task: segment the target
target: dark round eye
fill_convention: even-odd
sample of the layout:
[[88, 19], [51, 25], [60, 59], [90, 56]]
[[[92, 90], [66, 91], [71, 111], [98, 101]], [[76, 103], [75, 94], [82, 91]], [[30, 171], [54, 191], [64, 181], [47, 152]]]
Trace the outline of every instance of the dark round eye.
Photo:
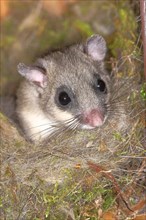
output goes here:
[[71, 99], [68, 94], [64, 91], [63, 91], [61, 92], [60, 93], [58, 99], [60, 104], [63, 106], [64, 106], [68, 105], [71, 101]]
[[105, 94], [106, 90], [106, 86], [104, 81], [100, 79], [97, 79], [97, 83], [96, 87], [100, 92], [104, 92]]

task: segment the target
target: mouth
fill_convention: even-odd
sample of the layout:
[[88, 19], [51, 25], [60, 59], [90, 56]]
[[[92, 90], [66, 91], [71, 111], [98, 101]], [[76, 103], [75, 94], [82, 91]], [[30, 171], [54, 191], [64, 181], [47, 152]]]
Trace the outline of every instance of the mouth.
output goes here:
[[91, 130], [95, 129], [96, 127], [91, 126], [86, 124], [81, 124], [80, 127], [80, 129]]

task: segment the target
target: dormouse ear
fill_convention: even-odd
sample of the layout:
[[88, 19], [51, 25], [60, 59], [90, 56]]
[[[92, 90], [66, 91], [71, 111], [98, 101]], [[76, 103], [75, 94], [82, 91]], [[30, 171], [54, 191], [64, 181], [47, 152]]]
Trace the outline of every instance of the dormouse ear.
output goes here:
[[44, 73], [43, 69], [42, 69], [38, 67], [33, 67], [24, 65], [26, 64], [20, 63], [17, 65], [17, 69], [20, 74], [21, 75], [27, 79], [28, 81], [32, 82], [37, 85], [43, 88], [45, 88], [47, 85], [47, 77]]
[[105, 57], [107, 49], [106, 44], [106, 43], [103, 37], [99, 35], [94, 35], [89, 38], [87, 40], [85, 47], [85, 52], [90, 56], [91, 56], [92, 59], [96, 61], [103, 61]]

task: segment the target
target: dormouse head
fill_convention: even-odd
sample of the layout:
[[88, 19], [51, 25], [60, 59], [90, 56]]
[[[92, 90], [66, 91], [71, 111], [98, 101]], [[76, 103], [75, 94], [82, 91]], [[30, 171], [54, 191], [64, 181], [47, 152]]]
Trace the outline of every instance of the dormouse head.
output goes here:
[[57, 123], [72, 128], [70, 129], [80, 128], [91, 129], [100, 126], [106, 121], [110, 97], [110, 78], [104, 67], [104, 58], [105, 58], [107, 49], [105, 40], [100, 35], [94, 35], [87, 39], [85, 43], [71, 46], [59, 51], [56, 51], [49, 54], [42, 58], [39, 58], [35, 64], [31, 66], [27, 66], [21, 63], [18, 66], [18, 72], [23, 76], [24, 76], [30, 85], [34, 86], [38, 92], [38, 101], [46, 116]]

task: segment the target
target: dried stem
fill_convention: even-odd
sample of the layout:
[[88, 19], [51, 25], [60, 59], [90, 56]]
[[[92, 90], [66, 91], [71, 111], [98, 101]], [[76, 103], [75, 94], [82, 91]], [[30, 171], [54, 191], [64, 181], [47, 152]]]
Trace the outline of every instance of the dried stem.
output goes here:
[[146, 0], [140, 0], [140, 9], [141, 17], [142, 31], [143, 46], [144, 60], [144, 74], [146, 79]]

